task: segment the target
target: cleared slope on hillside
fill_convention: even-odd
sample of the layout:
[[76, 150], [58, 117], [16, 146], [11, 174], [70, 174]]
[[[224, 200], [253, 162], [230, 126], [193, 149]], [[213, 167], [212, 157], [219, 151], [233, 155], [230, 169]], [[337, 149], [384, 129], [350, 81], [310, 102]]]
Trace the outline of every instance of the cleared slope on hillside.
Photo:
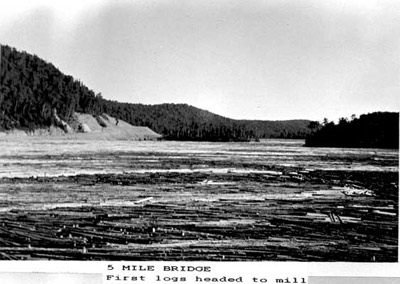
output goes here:
[[78, 121], [80, 121], [83, 129], [83, 132], [78, 131], [77, 133], [80, 138], [102, 139], [115, 140], [155, 140], [159, 139], [163, 136], [159, 134], [146, 127], [134, 126], [122, 120], [116, 119], [106, 114], [97, 117], [97, 119], [91, 115], [86, 114], [82, 114], [76, 113], [75, 116]]
[[132, 126], [132, 125], [122, 120], [116, 119], [106, 114], [95, 117], [89, 114], [75, 113], [68, 123], [59, 119], [57, 127], [53, 125], [47, 128], [42, 128], [29, 131], [17, 130], [13, 130], [4, 132], [0, 132], [0, 138], [33, 137], [45, 136], [56, 137], [63, 137], [71, 139], [75, 138], [78, 139], [103, 140], [156, 140], [163, 137], [159, 134], [146, 127]]

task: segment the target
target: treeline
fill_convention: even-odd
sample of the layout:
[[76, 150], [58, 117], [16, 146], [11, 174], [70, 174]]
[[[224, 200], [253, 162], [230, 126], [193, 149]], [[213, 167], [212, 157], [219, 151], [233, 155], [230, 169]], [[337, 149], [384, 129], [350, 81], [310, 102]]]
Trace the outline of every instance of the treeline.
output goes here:
[[338, 147], [361, 148], [378, 148], [399, 149], [399, 113], [393, 112], [375, 112], [373, 113], [361, 115], [358, 119], [353, 115], [351, 119], [341, 118], [337, 124], [325, 120], [322, 126], [314, 122], [309, 124], [312, 132], [306, 139], [306, 146], [315, 147]]
[[80, 82], [71, 76], [67, 76], [63, 74], [53, 65], [44, 61], [35, 55], [31, 55], [25, 52], [19, 52], [15, 49], [7, 46], [1, 46], [0, 90], [0, 130], [21, 129], [33, 130], [37, 128], [50, 126], [56, 122], [54, 118], [53, 110], [56, 109], [60, 117], [65, 120], [69, 119], [76, 110], [78, 112], [89, 113], [101, 111], [97, 103], [98, 99], [95, 94]]
[[171, 104], [149, 105], [122, 103], [102, 99], [100, 103], [103, 106], [102, 111], [111, 115], [127, 121], [133, 125], [146, 126], [164, 135], [167, 139], [201, 141], [245, 141], [254, 139], [273, 138], [304, 138], [309, 132], [307, 126], [310, 122], [306, 120], [280, 121], [259, 121], [235, 120], [214, 114], [208, 111], [184, 104]]
[[54, 65], [43, 60], [37, 56], [22, 52], [8, 46], [2, 46], [1, 51], [0, 86], [0, 130], [20, 129], [29, 130], [46, 127], [57, 123], [54, 116], [54, 109], [61, 119], [68, 122], [75, 112], [87, 113], [97, 115], [105, 113], [138, 126], [146, 126], [163, 135], [168, 139], [182, 140], [215, 141], [241, 141], [264, 138], [304, 138], [310, 132], [307, 120], [277, 121], [261, 121], [235, 120], [224, 117], [184, 104], [170, 104], [150, 105], [123, 103], [104, 99], [100, 93], [96, 93], [85, 86], [82, 82], [60, 72]]

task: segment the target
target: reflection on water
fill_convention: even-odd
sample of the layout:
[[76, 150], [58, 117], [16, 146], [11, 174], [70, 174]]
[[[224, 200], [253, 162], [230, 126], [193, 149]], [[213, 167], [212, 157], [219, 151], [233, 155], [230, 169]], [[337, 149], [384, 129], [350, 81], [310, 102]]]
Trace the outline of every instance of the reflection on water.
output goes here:
[[260, 170], [263, 166], [292, 167], [315, 170], [351, 170], [374, 171], [398, 171], [398, 151], [382, 149], [317, 148], [305, 148], [303, 140], [264, 140], [258, 143], [231, 143], [163, 141], [159, 142], [147, 141], [91, 141], [58, 139], [44, 140], [36, 138], [20, 140], [0, 141], [0, 177], [17, 177], [69, 175], [103, 173], [144, 172], [171, 171], [175, 172], [206, 171], [241, 171], [245, 170], [250, 172]]

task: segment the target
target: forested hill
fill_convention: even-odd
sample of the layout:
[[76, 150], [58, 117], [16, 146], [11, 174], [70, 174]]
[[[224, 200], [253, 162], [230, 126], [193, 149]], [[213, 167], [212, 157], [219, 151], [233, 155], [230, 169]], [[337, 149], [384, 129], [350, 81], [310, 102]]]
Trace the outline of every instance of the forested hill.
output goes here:
[[310, 135], [306, 140], [306, 146], [329, 147], [340, 147], [363, 148], [386, 148], [399, 149], [399, 113], [393, 112], [375, 112], [373, 113], [361, 115], [360, 118], [353, 117], [351, 120], [345, 118], [341, 118], [338, 124], [331, 122], [326, 122], [322, 125], [314, 124], [315, 132]]
[[163, 135], [168, 139], [187, 140], [228, 141], [236, 141], [263, 138], [304, 138], [309, 132], [309, 121], [305, 120], [277, 121], [261, 121], [235, 120], [227, 118], [184, 104], [172, 104], [150, 105], [123, 103], [104, 99], [100, 93], [96, 93], [71, 76], [62, 74], [54, 65], [43, 60], [37, 56], [22, 52], [8, 46], [1, 46], [0, 94], [0, 131], [15, 129], [32, 130], [58, 124], [54, 116], [55, 111], [61, 119], [68, 122], [75, 112], [97, 115], [105, 113], [128, 122], [137, 126], [146, 126]]

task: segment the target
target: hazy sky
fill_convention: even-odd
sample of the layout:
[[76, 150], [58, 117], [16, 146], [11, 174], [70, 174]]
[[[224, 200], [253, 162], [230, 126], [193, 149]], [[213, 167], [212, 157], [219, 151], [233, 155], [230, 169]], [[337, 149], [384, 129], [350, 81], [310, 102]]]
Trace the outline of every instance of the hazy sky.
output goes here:
[[400, 1], [370, 0], [294, 0], [288, 1], [182, 0], [178, 1], [160, 0], [121, 1], [115, 0], [91, 0], [39, 1], [0, 0], [0, 42], [37, 55], [51, 62], [63, 72], [81, 80], [91, 89], [109, 99], [126, 102], [150, 104], [167, 103], [187, 103], [231, 118], [275, 120], [301, 118], [321, 120], [326, 116], [330, 119], [375, 111], [400, 111]]

